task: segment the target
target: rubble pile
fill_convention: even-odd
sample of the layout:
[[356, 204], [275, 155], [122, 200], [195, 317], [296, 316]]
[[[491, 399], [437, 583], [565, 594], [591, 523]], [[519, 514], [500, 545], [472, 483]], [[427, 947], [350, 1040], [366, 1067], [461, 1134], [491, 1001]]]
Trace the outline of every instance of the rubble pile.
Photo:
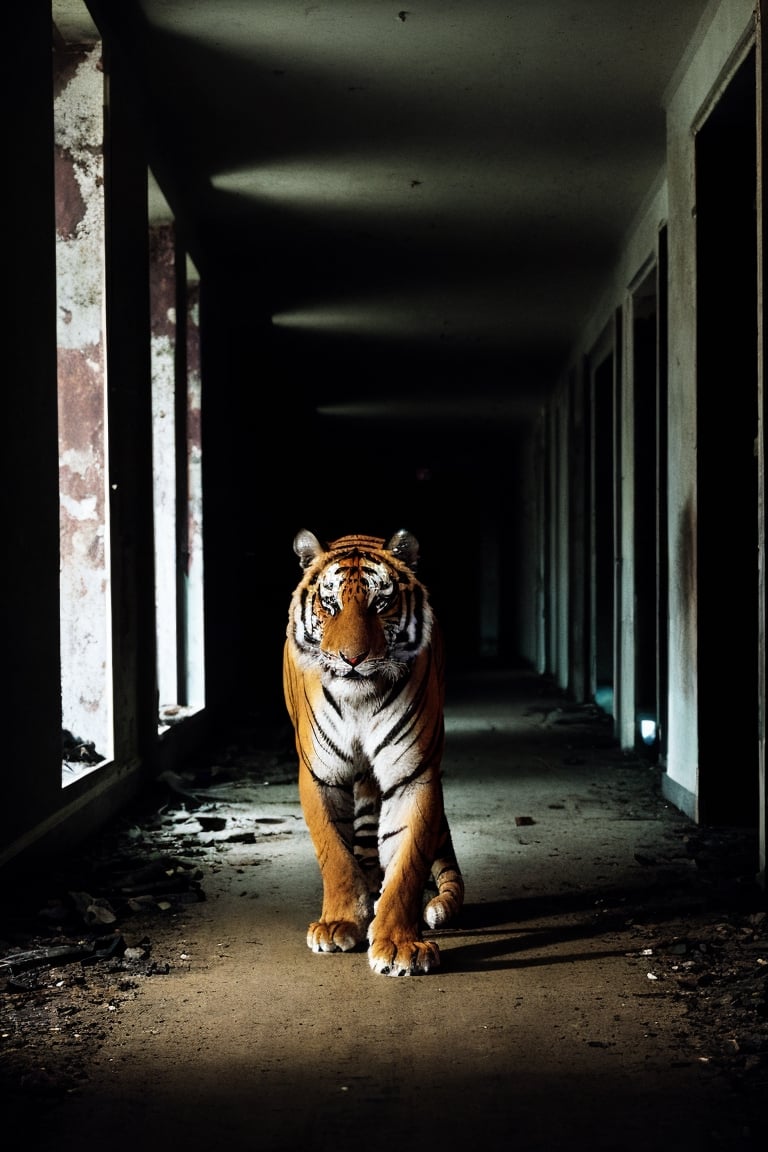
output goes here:
[[182, 775], [169, 772], [159, 776], [153, 793], [64, 864], [5, 880], [0, 916], [0, 1101], [21, 1091], [36, 1098], [53, 1099], [78, 1089], [87, 1079], [89, 1057], [102, 1045], [118, 1022], [120, 1005], [137, 997], [145, 980], [172, 977], [180, 970], [177, 936], [193, 907], [206, 899], [205, 876], [229, 846], [289, 835], [281, 819], [253, 817], [253, 787], [295, 779], [295, 766], [288, 758], [290, 749], [283, 738], [262, 749], [244, 742], [223, 750], [216, 762]]
[[[203, 900], [202, 871], [194, 862], [158, 854], [138, 865], [122, 855], [112, 859], [110, 869], [91, 870], [92, 861], [81, 860], [81, 871], [43, 883], [39, 876], [34, 884], [17, 886], [0, 922], [0, 1099], [3, 1090], [52, 1099], [77, 1089], [87, 1080], [90, 1055], [106, 1040], [121, 1003], [136, 998], [145, 979], [168, 976], [173, 971], [172, 950], [164, 941], [167, 922], [190, 904]], [[155, 933], [162, 942], [155, 948]]]

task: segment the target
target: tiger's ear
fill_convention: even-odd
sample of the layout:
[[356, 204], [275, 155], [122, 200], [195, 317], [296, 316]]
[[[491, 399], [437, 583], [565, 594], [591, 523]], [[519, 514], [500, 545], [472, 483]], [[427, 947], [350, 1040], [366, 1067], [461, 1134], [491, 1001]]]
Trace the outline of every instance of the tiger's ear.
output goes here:
[[387, 542], [386, 549], [391, 552], [400, 560], [408, 566], [412, 571], [416, 570], [419, 557], [419, 543], [415, 536], [406, 530], [400, 530]]
[[303, 529], [299, 531], [294, 539], [293, 546], [294, 551], [299, 558], [302, 569], [306, 569], [318, 558], [324, 554], [324, 549], [315, 535], [307, 530]]

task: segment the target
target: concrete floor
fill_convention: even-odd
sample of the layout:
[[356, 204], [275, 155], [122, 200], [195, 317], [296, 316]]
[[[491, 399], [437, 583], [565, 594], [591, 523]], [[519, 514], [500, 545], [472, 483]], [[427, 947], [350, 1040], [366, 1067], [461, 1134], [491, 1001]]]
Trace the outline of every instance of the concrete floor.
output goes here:
[[523, 674], [490, 673], [452, 688], [447, 712], [446, 803], [468, 892], [460, 924], [432, 935], [441, 945], [442, 969], [425, 977], [393, 978], [372, 974], [364, 954], [315, 955], [305, 947], [306, 924], [319, 913], [319, 875], [300, 811], [292, 767], [282, 758], [230, 749], [190, 805], [176, 799], [129, 831], [139, 859], [155, 846], [194, 856], [206, 900], [124, 920], [121, 929], [129, 948], [149, 936], [156, 974], [112, 972], [108, 990], [81, 984], [76, 1012], [46, 1011], [57, 1030], [50, 1068], [64, 1052], [81, 1067], [76, 1085], [45, 1101], [15, 1078], [23, 1048], [10, 1049], [5, 1116], [22, 1128], [18, 1146], [40, 1152], [67, 1147], [110, 1150], [314, 1149], [411, 1149], [423, 1144], [549, 1152], [553, 1149], [698, 1152], [757, 1147], [754, 1125], [728, 1080], [714, 1071], [711, 1037], [692, 1024], [680, 977], [684, 962], [673, 941], [707, 912], [700, 877], [685, 845], [691, 824], [659, 796], [657, 770], [616, 750], [600, 714], [568, 706], [539, 679]]

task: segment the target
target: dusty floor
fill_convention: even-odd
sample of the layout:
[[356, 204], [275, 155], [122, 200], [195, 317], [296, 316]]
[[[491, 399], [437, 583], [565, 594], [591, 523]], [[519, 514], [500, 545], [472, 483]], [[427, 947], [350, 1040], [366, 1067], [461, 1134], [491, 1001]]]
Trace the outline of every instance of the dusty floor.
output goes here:
[[768, 1069], [768, 939], [764, 893], [753, 885], [753, 842], [738, 831], [696, 828], [661, 798], [656, 769], [615, 749], [600, 713], [570, 706], [536, 677], [492, 673], [452, 690], [447, 716], [446, 802], [467, 884], [467, 904], [458, 926], [432, 935], [441, 943], [442, 969], [428, 976], [395, 979], [372, 974], [364, 954], [314, 955], [305, 946], [306, 925], [319, 911], [319, 876], [297, 800], [291, 744], [278, 733], [257, 742], [237, 741], [202, 775], [164, 780], [154, 796], [77, 855], [27, 882], [4, 882], [0, 925], [0, 1091], [5, 1129], [23, 1149], [231, 1149], [410, 1149], [423, 1141], [536, 1151], [564, 1148], [694, 1151], [763, 1147]]

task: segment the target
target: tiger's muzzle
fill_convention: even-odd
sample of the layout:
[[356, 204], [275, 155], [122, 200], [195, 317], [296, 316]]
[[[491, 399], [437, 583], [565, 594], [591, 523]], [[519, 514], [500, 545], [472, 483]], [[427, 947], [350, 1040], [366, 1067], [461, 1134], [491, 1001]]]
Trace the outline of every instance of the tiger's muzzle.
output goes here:
[[366, 674], [366, 666], [370, 664], [369, 675], [374, 671], [377, 664], [388, 655], [387, 640], [381, 621], [373, 608], [369, 606], [366, 596], [361, 591], [344, 598], [340, 610], [326, 620], [320, 649], [333, 664], [336, 674], [348, 676]]

